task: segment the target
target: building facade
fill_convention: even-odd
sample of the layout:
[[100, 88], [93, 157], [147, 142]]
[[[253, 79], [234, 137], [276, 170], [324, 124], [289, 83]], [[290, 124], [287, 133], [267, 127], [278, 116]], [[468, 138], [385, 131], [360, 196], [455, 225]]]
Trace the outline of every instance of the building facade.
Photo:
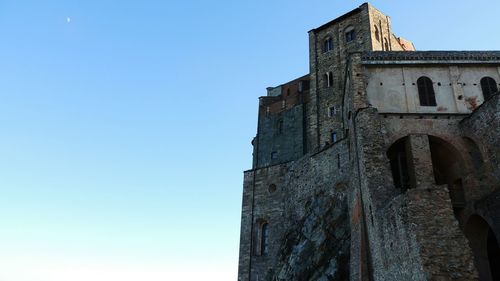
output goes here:
[[356, 9], [309, 32], [310, 73], [285, 84], [267, 89], [267, 95], [259, 99], [258, 126], [257, 134], [253, 141], [253, 166], [244, 175], [238, 281], [286, 280], [500, 280], [500, 142], [500, 98], [498, 91], [500, 80], [500, 52], [416, 51], [412, 42], [393, 35], [390, 18], [369, 4], [364, 4]]

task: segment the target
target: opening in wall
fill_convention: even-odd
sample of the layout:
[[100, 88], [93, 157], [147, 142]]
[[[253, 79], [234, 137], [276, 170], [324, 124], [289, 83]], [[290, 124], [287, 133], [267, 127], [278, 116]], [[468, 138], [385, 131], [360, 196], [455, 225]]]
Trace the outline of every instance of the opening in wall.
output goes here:
[[387, 155], [390, 161], [391, 170], [395, 187], [404, 191], [410, 188], [409, 166], [407, 160], [407, 149], [406, 144], [409, 138], [405, 137], [400, 139], [393, 144], [391, 146], [387, 151]]

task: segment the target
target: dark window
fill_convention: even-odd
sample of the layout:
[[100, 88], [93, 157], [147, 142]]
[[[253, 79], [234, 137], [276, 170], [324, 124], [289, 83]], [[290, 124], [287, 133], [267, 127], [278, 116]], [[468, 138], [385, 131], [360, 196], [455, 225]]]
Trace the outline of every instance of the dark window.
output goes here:
[[410, 184], [409, 169], [407, 161], [407, 151], [406, 147], [407, 137], [399, 140], [390, 147], [387, 153], [387, 155], [390, 160], [391, 169], [394, 183], [395, 187], [400, 189], [404, 191], [410, 188]]
[[325, 52], [331, 51], [333, 48], [333, 42], [332, 38], [327, 38], [326, 40], [325, 38], [323, 49], [324, 53]]
[[269, 236], [269, 227], [267, 222], [264, 222], [261, 227], [261, 247], [260, 249], [261, 255], [267, 255], [268, 253], [268, 246], [269, 240], [268, 242]]
[[329, 108], [329, 116], [332, 117], [336, 115], [336, 108], [333, 106]]
[[277, 123], [277, 132], [278, 134], [282, 134], [283, 130], [283, 119], [279, 119]]
[[328, 87], [326, 88], [333, 86], [333, 73], [331, 72], [327, 72], [325, 75], [325, 87]]
[[271, 152], [271, 159], [273, 159], [273, 160], [278, 158], [278, 153], [276, 151], [272, 151], [274, 152]]
[[422, 106], [434, 106], [438, 105], [436, 104], [435, 93], [433, 87], [433, 83], [431, 79], [427, 77], [423, 76], [417, 80], [417, 83], [418, 89], [420, 104]]
[[489, 77], [485, 77], [480, 80], [483, 95], [485, 100], [489, 99], [494, 93], [498, 92], [498, 88], [496, 82], [493, 78]]
[[356, 31], [353, 29], [347, 30], [345, 34], [346, 42], [350, 42], [356, 39]]
[[385, 51], [389, 51], [390, 49], [389, 48], [389, 44], [387, 38], [384, 38]]
[[331, 136], [332, 138], [332, 143], [336, 143], [337, 141], [337, 133], [335, 132], [333, 132]]

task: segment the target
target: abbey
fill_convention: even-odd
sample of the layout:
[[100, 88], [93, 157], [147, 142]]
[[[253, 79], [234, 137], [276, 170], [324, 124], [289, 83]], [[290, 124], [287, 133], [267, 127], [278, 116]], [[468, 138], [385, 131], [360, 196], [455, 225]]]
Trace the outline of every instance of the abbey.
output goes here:
[[411, 280], [500, 280], [500, 96], [498, 92], [500, 80], [500, 52], [470, 51], [416, 51], [411, 42], [393, 34], [390, 18], [366, 3], [356, 9], [309, 32], [310, 73], [285, 84], [267, 89], [267, 96], [259, 98], [258, 129], [253, 142], [253, 168], [244, 173], [239, 270], [238, 281], [291, 280], [305, 281], [352, 280], [402, 281]]

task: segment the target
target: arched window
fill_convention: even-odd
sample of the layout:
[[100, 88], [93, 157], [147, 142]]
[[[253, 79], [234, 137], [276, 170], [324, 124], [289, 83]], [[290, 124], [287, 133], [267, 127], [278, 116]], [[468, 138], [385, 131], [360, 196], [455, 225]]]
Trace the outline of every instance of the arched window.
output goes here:
[[333, 41], [331, 37], [329, 37], [324, 40], [323, 52], [327, 52], [333, 49]]
[[261, 225], [260, 246], [260, 254], [262, 255], [266, 255], [268, 254], [269, 238], [269, 225], [267, 222], [263, 222]]
[[438, 105], [436, 104], [435, 93], [433, 87], [433, 83], [431, 79], [425, 76], [421, 76], [417, 81], [419, 98], [421, 107], [422, 106], [434, 106]]
[[384, 41], [385, 51], [389, 51], [390, 50], [389, 45], [387, 38], [384, 38]]
[[485, 77], [480, 80], [483, 95], [485, 100], [489, 99], [494, 93], [498, 92], [498, 88], [496, 82], [493, 78], [489, 77]]
[[325, 76], [325, 88], [328, 88], [333, 86], [333, 73], [331, 72], [326, 72], [324, 78]]
[[378, 42], [380, 42], [380, 33], [378, 28], [375, 24], [374, 29], [375, 27], [375, 37]]

